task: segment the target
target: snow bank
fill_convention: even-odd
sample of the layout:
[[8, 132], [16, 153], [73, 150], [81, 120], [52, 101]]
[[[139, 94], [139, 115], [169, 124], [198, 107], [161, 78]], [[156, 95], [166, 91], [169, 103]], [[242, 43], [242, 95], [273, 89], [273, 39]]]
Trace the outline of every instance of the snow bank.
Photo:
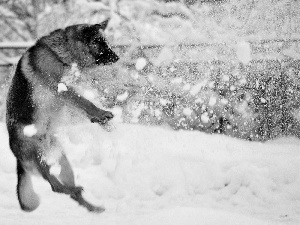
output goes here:
[[263, 144], [243, 141], [219, 135], [209, 135], [198, 132], [184, 131], [176, 131], [163, 127], [150, 127], [138, 125], [115, 123], [112, 132], [106, 132], [96, 124], [81, 124], [60, 129], [59, 136], [67, 154], [75, 171], [76, 182], [84, 187], [86, 198], [98, 205], [102, 205], [106, 208], [105, 212], [99, 215], [91, 214], [71, 200], [68, 196], [52, 193], [50, 186], [40, 178], [34, 178], [35, 189], [41, 198], [41, 206], [31, 214], [20, 212], [15, 193], [16, 176], [15, 172], [15, 160], [8, 147], [6, 130], [4, 125], [0, 123], [0, 138], [2, 145], [0, 163], [0, 216], [3, 224], [42, 224], [109, 224], [221, 224], [299, 224], [300, 194], [300, 167], [299, 160], [300, 156], [299, 141], [292, 138], [285, 138]]

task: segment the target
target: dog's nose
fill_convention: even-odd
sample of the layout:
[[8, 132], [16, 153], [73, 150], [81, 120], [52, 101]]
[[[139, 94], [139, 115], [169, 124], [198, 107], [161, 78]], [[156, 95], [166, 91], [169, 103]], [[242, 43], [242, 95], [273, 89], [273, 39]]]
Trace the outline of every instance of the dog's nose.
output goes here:
[[117, 62], [119, 60], [119, 56], [115, 54], [114, 54], [113, 58], [113, 62]]
[[119, 60], [119, 56], [117, 55], [113, 52], [111, 52], [110, 57], [109, 57], [111, 62], [114, 63], [118, 61]]

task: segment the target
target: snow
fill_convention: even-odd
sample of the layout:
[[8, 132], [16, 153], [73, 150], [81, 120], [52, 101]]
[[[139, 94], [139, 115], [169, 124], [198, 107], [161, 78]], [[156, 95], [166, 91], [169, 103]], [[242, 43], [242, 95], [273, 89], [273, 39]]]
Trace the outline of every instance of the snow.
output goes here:
[[114, 121], [119, 122], [119, 123], [123, 122], [122, 116], [123, 112], [123, 108], [119, 107], [115, 107], [110, 111], [113, 113], [114, 117]]
[[237, 88], [233, 85], [230, 86], [230, 91], [235, 91], [236, 89]]
[[68, 90], [66, 85], [63, 83], [58, 83], [58, 91], [57, 89], [58, 93], [60, 93]]
[[85, 190], [84, 194], [87, 199], [95, 204], [104, 206], [107, 210], [100, 215], [90, 213], [66, 196], [52, 192], [49, 184], [39, 177], [33, 177], [33, 183], [36, 191], [40, 197], [41, 203], [38, 209], [31, 213], [25, 213], [20, 210], [15, 193], [16, 178], [15, 169], [15, 159], [9, 149], [7, 132], [4, 124], [0, 123], [0, 138], [2, 145], [0, 163], [0, 211], [1, 223], [6, 225], [15, 224], [91, 224], [175, 224], [235, 225], [272, 224], [300, 224], [300, 218], [300, 163], [300, 140], [292, 138], [283, 138], [265, 143], [248, 142], [219, 135], [209, 135], [194, 131], [175, 131], [165, 127], [155, 127], [120, 123], [114, 120], [113, 122], [115, 129], [108, 133], [98, 125], [82, 123], [62, 128], [58, 135], [75, 172], [76, 183], [83, 186]]
[[73, 63], [71, 66], [70, 74], [71, 73], [72, 74], [76, 77], [80, 77], [81, 74], [79, 69], [77, 63]]
[[161, 105], [165, 105], [164, 106], [168, 104], [169, 102], [170, 104], [169, 100], [161, 98], [159, 101]]
[[[170, 70], [172, 73], [176, 71], [177, 70], [173, 65], [170, 69]], [[174, 62], [176, 61], [175, 59]]]
[[204, 112], [201, 116], [201, 118], [200, 118], [203, 123], [208, 123], [209, 121], [209, 117], [207, 112]]
[[133, 123], [138, 123], [139, 121], [139, 117], [141, 114], [143, 110], [144, 108], [145, 110], [145, 104], [143, 103], [137, 103], [139, 102], [132, 104], [131, 109], [132, 118], [131, 121]]
[[153, 62], [155, 66], [157, 66], [165, 64], [170, 64], [174, 59], [174, 55], [172, 51], [169, 47], [164, 47], [160, 52], [158, 56], [157, 55], [157, 59], [156, 57]]
[[143, 69], [147, 64], [147, 60], [145, 58], [141, 57], [139, 58], [138, 58], [135, 66], [137, 71], [143, 70]]
[[23, 128], [23, 134], [28, 137], [30, 137], [34, 136], [37, 132], [37, 127], [36, 129], [35, 124], [30, 124], [32, 125], [28, 125]]
[[133, 72], [132, 74], [131, 72], [131, 77], [136, 80], [138, 80], [140, 76], [138, 72]]
[[61, 80], [61, 83], [68, 85], [72, 85], [78, 81], [81, 75], [81, 73], [79, 69], [77, 64], [76, 63], [72, 63], [71, 67], [63, 76]]
[[125, 92], [117, 96], [117, 100], [121, 102], [126, 100], [127, 99], [129, 95], [128, 91], [125, 91]]
[[91, 90], [84, 90], [83, 93], [83, 97], [91, 101], [94, 101], [97, 95], [96, 93], [98, 92]]
[[238, 60], [244, 64], [248, 64], [251, 60], [252, 59], [251, 54], [251, 47], [249, 43], [250, 42], [242, 41], [238, 43], [236, 48], [236, 52]]
[[205, 86], [207, 83], [207, 81], [205, 80], [193, 86], [190, 90], [190, 94], [194, 96], [198, 94], [203, 87], [205, 87]]
[[230, 81], [230, 77], [227, 75], [223, 75], [222, 79], [223, 77], [223, 81], [228, 82]]
[[223, 98], [223, 100], [222, 98], [220, 102], [222, 103], [220, 104], [227, 105], [229, 101], [228, 100], [228, 99]]
[[176, 78], [172, 80], [171, 81], [172, 84], [181, 84], [183, 82], [183, 78], [181, 77], [177, 77], [179, 78]]
[[188, 117], [190, 117], [193, 111], [192, 109], [188, 108], [184, 108], [183, 110], [183, 114]]
[[184, 91], [189, 91], [191, 89], [191, 85], [188, 83], [184, 85], [183, 88]]
[[61, 171], [61, 166], [60, 165], [56, 165], [55, 163], [55, 165], [51, 167], [50, 171], [50, 175], [51, 174], [55, 176], [59, 176], [59, 175]]
[[209, 100], [209, 104], [208, 102], [209, 106], [213, 107], [211, 106], [214, 106], [217, 102], [217, 98], [215, 96], [211, 96]]
[[266, 103], [267, 102], [265, 98], [261, 98], [260, 101], [261, 99], [261, 103]]
[[[219, 135], [209, 135], [194, 131], [174, 131], [167, 127], [139, 126], [139, 117], [147, 106], [140, 102], [132, 106], [132, 122], [138, 124], [124, 124], [122, 116], [123, 110], [120, 106], [113, 109], [114, 120], [106, 126], [101, 127], [96, 124], [81, 123], [63, 128], [57, 134], [75, 171], [76, 183], [85, 187], [84, 195], [87, 199], [106, 208], [105, 212], [99, 215], [89, 213], [65, 195], [53, 193], [49, 185], [39, 177], [33, 177], [34, 186], [41, 198], [41, 203], [38, 209], [31, 213], [25, 213], [20, 210], [15, 193], [16, 178], [15, 169], [15, 159], [9, 149], [7, 132], [4, 124], [0, 122], [0, 140], [2, 144], [0, 162], [0, 224], [8, 225], [13, 224], [139, 224], [215, 224], [252, 224], [300, 224], [300, 157], [299, 140], [292, 138], [283, 138], [265, 143], [247, 142]], [[95, 8], [108, 10], [111, 18], [109, 32], [115, 44], [137, 44], [132, 40], [137, 39], [140, 44], [166, 44], [154, 58], [138, 58], [131, 76], [136, 82], [144, 80], [141, 72], [150, 60], [157, 67], [164, 66], [183, 61], [196, 62], [203, 60], [237, 60], [245, 65], [256, 59], [271, 58], [278, 53], [260, 53], [252, 52], [249, 41], [259, 40], [263, 37], [268, 39], [292, 38], [299, 32], [290, 33], [281, 28], [288, 11], [292, 10], [294, 16], [300, 7], [286, 7], [285, 0], [280, 3], [258, 1], [250, 8], [247, 1], [237, 1], [229, 2], [219, 8], [203, 4], [203, 7], [186, 6], [182, 4], [147, 1], [112, 1], [109, 5], [102, 3], [89, 3], [85, 0], [81, 0], [77, 12], [85, 16], [85, 20], [91, 23], [102, 21], [106, 13], [95, 13]], [[203, 103], [207, 101], [206, 97], [198, 94], [206, 87], [213, 88], [215, 82], [205, 78], [193, 83], [185, 77], [176, 77], [182, 72], [171, 66], [169, 70], [175, 78], [169, 83], [178, 85], [196, 99], [194, 103]], [[62, 19], [65, 12], [54, 7], [48, 10], [39, 25], [39, 34], [54, 30], [54, 25], [76, 23], [82, 18], [75, 13], [72, 18]], [[67, 91], [67, 86], [77, 82], [82, 74], [75, 62], [63, 77], [58, 87], [58, 92]], [[183, 43], [221, 43], [204, 48], [191, 48], [186, 54], [184, 49], [173, 47]], [[290, 45], [279, 54], [299, 59], [296, 46]], [[207, 103], [210, 108], [219, 104], [227, 105], [229, 100], [211, 96]], [[61, 168], [54, 163], [58, 156], [53, 153], [47, 160], [53, 166], [50, 171], [54, 175], [59, 174]], [[244, 117], [253, 116], [247, 112], [248, 103], [245, 99], [235, 109]], [[33, 124], [23, 128], [24, 136], [32, 137], [39, 131]], [[200, 118], [203, 123], [210, 126], [211, 111], [202, 113]], [[129, 102], [129, 91], [124, 91], [116, 97], [119, 102]], [[159, 77], [151, 73], [145, 77], [154, 86], [161, 81]], [[96, 99], [97, 95], [94, 91], [86, 91], [80, 94], [91, 101]], [[173, 16], [165, 19], [155, 14], [156, 11], [162, 14], [172, 12], [187, 17]], [[182, 110], [185, 116], [192, 120], [193, 109], [187, 107]], [[80, 11], [87, 7], [96, 15], [91, 20], [89, 15]], [[160, 98], [159, 103], [166, 106], [170, 103], [169, 99]], [[226, 74], [221, 78], [225, 83], [229, 82], [231, 77]], [[162, 113], [159, 109], [155, 109], [154, 114], [159, 117]], [[250, 16], [246, 25], [244, 19], [248, 11]], [[248, 80], [241, 78], [240, 84], [246, 84]], [[267, 99], [261, 97], [261, 103], [266, 103]], [[231, 92], [238, 88], [230, 85]], [[262, 85], [257, 80], [257, 89]], [[202, 110], [206, 110], [206, 106], [202, 105]], [[109, 89], [103, 90], [108, 95]]]
[[154, 115], [159, 118], [163, 115], [162, 114], [161, 110], [157, 109], [154, 110]]
[[152, 75], [148, 75], [147, 77], [149, 82], [152, 83], [155, 81], [155, 77]]

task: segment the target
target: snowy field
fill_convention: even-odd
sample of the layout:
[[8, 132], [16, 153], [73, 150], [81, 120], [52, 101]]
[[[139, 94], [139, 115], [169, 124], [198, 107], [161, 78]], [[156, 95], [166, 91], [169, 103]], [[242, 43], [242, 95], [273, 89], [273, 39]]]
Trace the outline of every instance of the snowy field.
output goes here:
[[85, 224], [156, 225], [162, 224], [183, 225], [233, 225], [300, 224], [300, 141], [293, 138], [284, 138], [264, 143], [247, 142], [219, 135], [209, 135], [198, 132], [184, 131], [174, 131], [166, 127], [149, 127], [136, 124], [127, 124], [114, 122], [114, 129], [109, 133], [96, 124], [83, 123], [61, 129], [59, 135], [75, 171], [76, 182], [85, 188], [84, 196], [91, 202], [105, 207], [106, 211], [101, 214], [90, 213], [67, 196], [52, 192], [49, 184], [39, 177], [33, 178], [34, 186], [41, 199], [41, 203], [38, 209], [31, 213], [22, 212], [19, 207], [15, 193], [16, 178], [15, 169], [15, 160], [8, 146], [8, 137], [4, 123], [0, 124], [1, 155], [0, 162], [0, 224], [6, 225], [27, 224], [33, 225], [64, 224], [81, 225]]

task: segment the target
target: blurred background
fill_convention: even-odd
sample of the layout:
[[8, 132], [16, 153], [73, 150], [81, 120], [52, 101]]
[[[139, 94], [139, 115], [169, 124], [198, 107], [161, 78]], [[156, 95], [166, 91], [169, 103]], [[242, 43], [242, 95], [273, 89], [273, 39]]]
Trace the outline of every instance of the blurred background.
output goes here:
[[5, 98], [15, 65], [22, 54], [39, 38], [56, 29], [79, 23], [98, 23], [110, 17], [106, 32], [107, 38], [121, 58], [120, 62], [112, 66], [93, 69], [87, 75], [90, 85], [97, 93], [97, 101], [107, 108], [113, 109], [120, 114], [120, 119], [127, 123], [140, 123], [150, 125], [166, 125], [176, 129], [197, 130], [209, 133], [217, 133], [254, 141], [264, 141], [280, 136], [292, 135], [300, 138], [300, 14], [300, 2], [295, 0], [176, 0], [60, 0], [0, 0], [0, 120], [5, 121]]

